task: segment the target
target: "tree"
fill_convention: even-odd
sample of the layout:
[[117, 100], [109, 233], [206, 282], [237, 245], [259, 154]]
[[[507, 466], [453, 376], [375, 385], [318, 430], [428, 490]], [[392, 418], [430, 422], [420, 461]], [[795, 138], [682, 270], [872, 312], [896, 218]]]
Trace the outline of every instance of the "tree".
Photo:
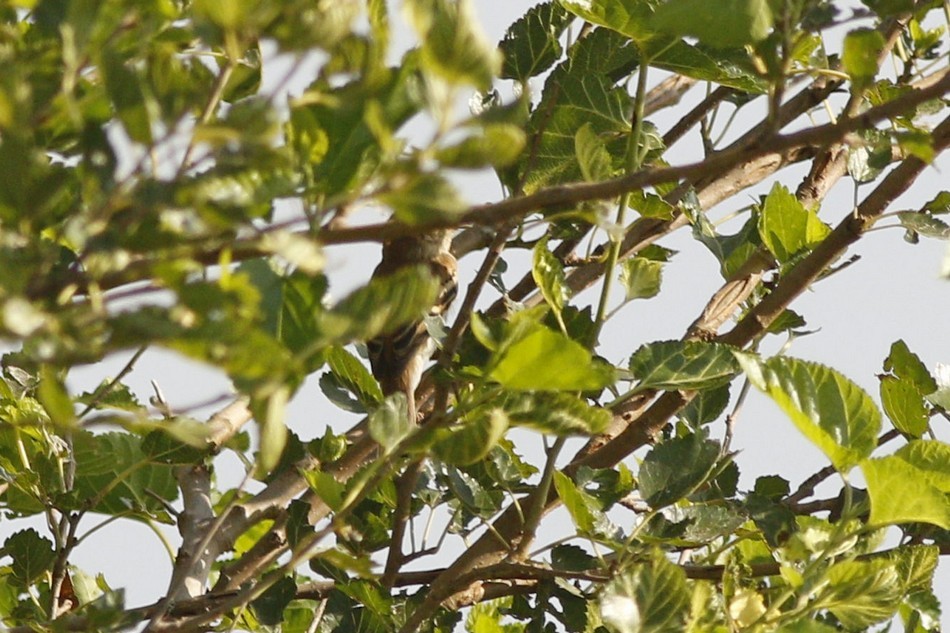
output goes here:
[[[950, 192], [932, 192], [918, 209], [894, 206], [950, 143], [945, 97], [950, 87], [940, 1], [868, 0], [857, 10], [821, 0], [561, 0], [532, 6], [495, 47], [487, 42], [465, 0], [406, 0], [402, 7], [416, 43], [400, 53], [392, 48], [394, 17], [384, 1], [16, 0], [2, 4], [0, 99], [0, 300], [3, 338], [12, 343], [0, 382], [0, 506], [11, 527], [0, 558], [0, 618], [12, 630], [192, 630], [377, 631], [451, 630], [462, 622], [472, 631], [862, 631], [897, 618], [907, 631], [939, 630], [939, 604], [931, 582], [940, 554], [950, 551], [950, 446], [941, 440], [950, 408], [950, 376], [932, 374], [902, 340], [894, 342], [880, 374], [879, 402], [836, 370], [786, 354], [764, 355], [763, 341], [801, 336], [808, 326], [791, 304], [832, 275], [852, 275], [844, 253], [872, 229], [896, 225], [895, 237], [947, 239]], [[465, 263], [456, 316], [427, 326], [440, 344], [409, 408], [403, 393], [384, 394], [367, 366], [364, 343], [422, 317], [437, 299], [439, 283], [427, 266], [406, 265], [341, 297], [325, 267], [325, 248], [419, 237], [454, 230], [453, 252]], [[723, 282], [681, 338], [641, 344], [603, 337], [602, 329], [627, 303], [655, 298], [674, 252], [659, 242], [687, 230], [718, 259]], [[165, 595], [147, 607], [126, 607], [121, 590], [70, 563], [104, 519], [177, 526], [173, 571]], [[750, 390], [765, 392], [829, 462], [795, 489], [779, 474], [763, 473], [747, 491], [737, 484], [744, 457], [731, 450], [732, 427]], [[147, 403], [123, 383], [143, 352], [161, 347], [221, 370], [238, 395], [206, 420], [176, 409], [157, 390]], [[288, 420], [287, 405], [314, 375], [337, 420]], [[69, 389], [69, 371], [118, 355], [130, 358], [124, 369], [88, 393]], [[505, 194], [471, 205], [457, 187], [460, 170], [494, 170]], [[863, 183], [856, 206], [831, 225], [821, 203], [835, 183]], [[219, 484], [212, 467], [224, 453], [241, 456], [248, 476], [236, 488]], [[713, 208], [758, 185], [765, 191], [727, 223]], [[691, 137], [704, 153], [676, 162], [667, 149]], [[544, 438], [544, 453], [532, 453], [524, 437]], [[307, 72], [306, 86], [287, 99], [287, 88]], [[41, 516], [48, 534], [17, 521]], [[805, 166], [804, 178], [788, 182], [793, 166]], [[420, 119], [432, 133], [406, 133]], [[278, 78], [262, 88], [262, 69]]]

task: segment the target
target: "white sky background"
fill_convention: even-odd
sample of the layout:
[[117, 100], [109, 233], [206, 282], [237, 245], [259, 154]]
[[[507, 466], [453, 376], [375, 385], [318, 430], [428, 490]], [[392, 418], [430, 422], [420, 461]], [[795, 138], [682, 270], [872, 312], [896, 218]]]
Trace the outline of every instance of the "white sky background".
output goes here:
[[[837, 368], [878, 399], [877, 374], [892, 342], [902, 337], [931, 370], [937, 362], [950, 363], [950, 338], [946, 334], [950, 302], [950, 282], [938, 278], [945, 251], [944, 243], [923, 239], [917, 246], [905, 243], [901, 228], [867, 234], [851, 252], [863, 256], [858, 263], [822, 282], [791, 306], [806, 318], [808, 329], [820, 332], [794, 341], [788, 354]], [[602, 352], [620, 364], [643, 342], [679, 338], [722, 282], [715, 258], [684, 229], [659, 243], [680, 252], [665, 269], [660, 297], [627, 305], [604, 329]], [[733, 445], [742, 474], [740, 489], [750, 489], [758, 475], [777, 474], [790, 480], [793, 491], [800, 481], [827, 464], [827, 459], [801, 435], [770, 400], [753, 390], [740, 416]], [[145, 525], [123, 520], [96, 532], [74, 554], [70, 562], [90, 573], [103, 572], [112, 587], [125, 587], [128, 607], [152, 602], [164, 593], [172, 565], [156, 537]], [[217, 372], [162, 350], [149, 350], [126, 381], [144, 402], [151, 394], [150, 380], [156, 380], [174, 409], [183, 410], [228, 392], [228, 382]], [[313, 376], [289, 408], [289, 425], [305, 439], [320, 435], [328, 422], [338, 431], [349, 427], [357, 418], [341, 412], [326, 402]], [[327, 249], [332, 294], [338, 298], [369, 276], [378, 258], [378, 246], [363, 245]], [[475, 0], [476, 10], [491, 41], [499, 41], [506, 28], [536, 2]], [[892, 209], [917, 208], [947, 184], [945, 174], [950, 162], [945, 155], [943, 162], [930, 168]], [[132, 352], [71, 373], [69, 384], [72, 390], [91, 390], [105, 377], [117, 374]], [[501, 199], [500, 187], [491, 173], [461, 177], [462, 194], [472, 203]], [[853, 206], [853, 183], [845, 178], [823, 204], [820, 217], [834, 226]], [[770, 190], [772, 179], [710, 211], [715, 220]], [[694, 161], [702, 155], [694, 134], [680, 142], [667, 157], [673, 165]], [[944, 624], [950, 625], [950, 562], [942, 559], [935, 592], [944, 602]], [[236, 458], [222, 457], [216, 463], [222, 483], [235, 486], [242, 474]], [[460, 284], [464, 289], [480, 261], [478, 253], [463, 261]], [[778, 178], [793, 191], [807, 166], [782, 171]], [[540, 464], [537, 435], [517, 433], [534, 448], [523, 449], [534, 464]], [[681, 114], [703, 97], [703, 87], [694, 88], [674, 113]], [[525, 258], [511, 254], [511, 284], [525, 271]], [[396, 47], [412, 42], [396, 12]], [[26, 521], [0, 523], [0, 539], [28, 525]], [[650, 119], [664, 132], [676, 120], [666, 111]], [[312, 75], [302, 73], [290, 89], [298, 95]], [[265, 87], [282, 74], [265, 66]], [[764, 351], [775, 352], [785, 339], [771, 338]], [[423, 559], [419, 567], [441, 566], [450, 561]], [[838, 483], [819, 488], [819, 495], [837, 493]], [[755, 107], [745, 106], [746, 120], [758, 120]], [[946, 441], [946, 422], [937, 418], [938, 431]], [[745, 217], [721, 230], [734, 233]], [[651, 86], [662, 78], [661, 72], [651, 71]], [[167, 535], [177, 545], [177, 532], [168, 526]], [[590, 292], [577, 299], [579, 303], [594, 301]], [[842, 35], [831, 34], [827, 42], [832, 46]], [[874, 183], [861, 187], [861, 198], [870, 191]], [[553, 537], [542, 531], [539, 546]], [[408, 131], [409, 136], [425, 128], [417, 124]], [[508, 95], [508, 86], [499, 85], [503, 97]], [[43, 532], [42, 521], [30, 522]], [[532, 88], [539, 92], [543, 84], [539, 80]], [[209, 408], [194, 413], [204, 418]], [[720, 421], [714, 433], [722, 434]]]

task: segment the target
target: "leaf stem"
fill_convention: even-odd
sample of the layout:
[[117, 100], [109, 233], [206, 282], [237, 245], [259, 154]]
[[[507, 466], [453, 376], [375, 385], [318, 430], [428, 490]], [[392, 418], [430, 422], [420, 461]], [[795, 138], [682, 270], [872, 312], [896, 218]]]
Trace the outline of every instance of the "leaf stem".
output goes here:
[[[644, 109], [646, 98], [647, 74], [648, 64], [642, 58], [639, 71], [631, 132], [627, 142], [625, 173], [629, 176], [640, 168], [647, 151], [646, 143], [642, 142]], [[607, 310], [615, 269], [619, 259], [622, 241], [621, 235], [612, 235], [604, 272], [604, 279], [596, 316], [592, 340], [596, 343], [608, 315]], [[629, 191], [620, 195], [616, 217], [616, 224], [619, 230], [624, 227], [626, 211], [629, 200]]]

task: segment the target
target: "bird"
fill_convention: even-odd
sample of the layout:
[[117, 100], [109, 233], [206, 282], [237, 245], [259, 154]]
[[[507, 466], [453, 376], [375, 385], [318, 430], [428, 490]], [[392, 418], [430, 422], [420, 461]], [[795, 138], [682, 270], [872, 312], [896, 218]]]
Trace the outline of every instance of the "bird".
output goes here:
[[[409, 419], [415, 421], [414, 395], [425, 367], [435, 349], [435, 343], [430, 336], [424, 317], [390, 331], [386, 331], [366, 343], [372, 372], [385, 396], [403, 392], [407, 398]], [[384, 243], [381, 260], [373, 274], [373, 278], [383, 278], [407, 266], [425, 265], [440, 284], [440, 290], [436, 301], [428, 311], [429, 316], [438, 317], [444, 316], [457, 294], [457, 261], [450, 251], [452, 236], [451, 230], [438, 229], [420, 235], [398, 238]]]

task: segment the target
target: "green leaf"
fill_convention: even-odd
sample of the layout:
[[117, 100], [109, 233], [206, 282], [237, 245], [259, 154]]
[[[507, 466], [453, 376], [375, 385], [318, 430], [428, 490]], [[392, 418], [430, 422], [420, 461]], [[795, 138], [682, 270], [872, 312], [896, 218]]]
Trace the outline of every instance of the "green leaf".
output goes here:
[[579, 533], [584, 534], [593, 534], [600, 511], [600, 506], [594, 498], [576, 486], [572, 479], [558, 470], [553, 473], [553, 481], [559, 497], [570, 515]]
[[917, 387], [908, 380], [900, 379], [893, 376], [885, 375], [880, 377], [880, 395], [883, 408], [888, 417], [893, 423], [896, 429], [909, 436], [918, 438], [927, 430], [929, 422], [929, 411]]
[[529, 333], [508, 346], [500, 353], [489, 375], [491, 379], [510, 389], [519, 390], [564, 391], [582, 391], [602, 389], [614, 381], [614, 369], [603, 362], [594, 360], [586, 348], [564, 335], [536, 324]]
[[625, 260], [621, 263], [620, 278], [621, 282], [624, 286], [627, 300], [646, 298], [651, 298], [659, 294], [662, 277], [663, 263], [646, 259], [642, 257], [634, 257]]
[[729, 383], [739, 369], [731, 348], [723, 345], [698, 341], [664, 341], [644, 345], [633, 354], [629, 362], [629, 368], [638, 382], [637, 389], [696, 390], [716, 387]]
[[321, 339], [329, 343], [345, 344], [355, 340], [369, 340], [385, 332], [391, 332], [424, 316], [437, 299], [440, 285], [426, 266], [408, 266], [399, 269], [393, 274], [374, 278], [365, 286], [348, 295], [331, 310], [318, 315], [318, 325]]
[[339, 481], [330, 473], [320, 470], [309, 470], [303, 472], [303, 476], [307, 481], [309, 486], [316, 494], [331, 510], [336, 511], [342, 508], [346, 488], [345, 484]]
[[612, 420], [613, 414], [606, 409], [589, 405], [585, 400], [572, 394], [543, 392], [512, 392], [507, 394], [501, 405], [509, 416], [509, 422], [513, 425], [531, 427], [541, 432], [557, 435], [570, 435], [574, 434], [593, 435], [603, 432]]
[[285, 609], [296, 596], [297, 586], [292, 577], [284, 577], [272, 585], [262, 594], [251, 602], [250, 606], [261, 625], [270, 626], [278, 625], [283, 621]]
[[604, 140], [593, 131], [591, 124], [587, 122], [580, 127], [575, 134], [574, 141], [576, 158], [584, 180], [591, 182], [602, 181], [614, 175], [613, 161]]
[[545, 237], [536, 244], [533, 250], [533, 256], [532, 275], [546, 302], [554, 312], [562, 326], [561, 314], [568, 298], [568, 292], [565, 282], [565, 277], [562, 264], [548, 249], [548, 239]]
[[642, 190], [637, 190], [632, 192], [628, 196], [628, 207], [634, 210], [643, 217], [666, 219], [671, 219], [675, 208], [658, 195], [646, 192]]
[[152, 462], [142, 450], [143, 440], [131, 434], [114, 432], [95, 435], [87, 432], [74, 432], [73, 441], [76, 469], [75, 487], [80, 505], [97, 512], [110, 515], [120, 514], [137, 518], [155, 518], [164, 522], [172, 522], [161, 500], [172, 502], [178, 497], [178, 488], [171, 465]]
[[913, 11], [914, 7], [914, 0], [862, 0], [863, 3], [882, 18], [902, 13], [909, 13]]
[[865, 561], [852, 560], [840, 562], [832, 566], [827, 573], [829, 597], [825, 597], [822, 601], [847, 629], [864, 629], [892, 617], [896, 611], [902, 596], [901, 585], [895, 562], [882, 558]]
[[560, 42], [561, 35], [569, 24], [572, 18], [558, 3], [549, 1], [537, 5], [527, 10], [525, 14], [508, 28], [498, 47], [504, 59], [501, 70], [501, 78], [524, 82], [550, 68], [560, 57], [563, 51]]
[[804, 208], [800, 202], [780, 183], [775, 183], [762, 206], [759, 222], [759, 232], [763, 242], [780, 263], [784, 263], [803, 250], [812, 247], [823, 240], [830, 232], [830, 228], [822, 222], [815, 213]]
[[744, 92], [758, 95], [767, 91], [767, 84], [756, 72], [748, 53], [742, 49], [735, 49], [710, 51], [701, 46], [694, 46], [682, 40], [664, 37], [651, 41], [648, 56], [652, 66], [699, 80], [712, 82]]
[[383, 125], [390, 130], [397, 130], [420, 109], [420, 91], [417, 61], [408, 54], [395, 70], [382, 72], [379, 80], [372, 83], [355, 80], [336, 88], [320, 84], [313, 86], [292, 104], [287, 131], [288, 143], [293, 150], [314, 190], [330, 196], [349, 195], [362, 190], [362, 186], [378, 164], [381, 151], [378, 130], [371, 129], [369, 122], [371, 110], [377, 113], [376, 125]]
[[500, 70], [501, 57], [479, 28], [479, 23], [470, 0], [410, 0], [404, 5], [410, 23], [416, 31], [422, 44], [423, 67], [432, 69], [448, 82], [468, 84], [478, 89], [487, 89]]
[[730, 390], [728, 385], [723, 385], [719, 387], [700, 391], [678, 415], [695, 429], [702, 425], [716, 420], [725, 410], [730, 398]]
[[596, 568], [598, 563], [596, 558], [577, 545], [562, 544], [554, 547], [551, 551], [551, 565], [553, 569], [568, 571], [584, 571]]
[[498, 169], [514, 164], [520, 158], [526, 142], [524, 131], [517, 126], [505, 123], [493, 123], [477, 129], [472, 135], [455, 144], [436, 150], [435, 157], [443, 166], [464, 169], [479, 169], [488, 166]]
[[898, 340], [892, 344], [888, 356], [884, 362], [884, 370], [892, 373], [901, 379], [905, 379], [913, 383], [922, 395], [926, 395], [932, 393], [938, 389], [938, 385], [918, 356], [910, 351], [904, 340]]
[[129, 68], [130, 64], [116, 55], [113, 49], [105, 49], [100, 69], [103, 74], [106, 88], [116, 113], [126, 132], [133, 141], [147, 145], [152, 143], [151, 122], [142, 83], [138, 74]]
[[897, 450], [894, 455], [902, 459], [921, 471], [924, 475], [923, 480], [945, 493], [950, 493], [950, 445], [936, 440], [915, 440], [909, 442]]
[[323, 364], [323, 359], [316, 353], [323, 348], [314, 345], [320, 339], [319, 316], [324, 311], [323, 302], [327, 286], [327, 279], [321, 275], [313, 276], [297, 271], [287, 275], [279, 274], [271, 261], [264, 259], [254, 259], [242, 263], [238, 269], [260, 293], [264, 323], [263, 330], [279, 341], [292, 352], [305, 360], [309, 370], [314, 371]]
[[408, 417], [408, 403], [405, 393], [395, 393], [386, 397], [380, 406], [369, 415], [368, 429], [372, 438], [388, 453], [410, 434], [414, 426]]
[[136, 413], [144, 411], [144, 407], [133, 392], [125, 385], [120, 382], [114, 382], [110, 379], [105, 379], [91, 392], [86, 392], [76, 397], [76, 402], [86, 406], [93, 405], [95, 409], [116, 409]]
[[894, 139], [903, 153], [908, 156], [913, 156], [928, 164], [932, 163], [936, 157], [937, 153], [933, 143], [933, 137], [930, 131], [926, 131], [922, 129], [908, 130], [910, 131], [895, 133]]
[[600, 599], [600, 611], [602, 620], [619, 633], [678, 633], [684, 630], [689, 612], [690, 592], [687, 587], [685, 572], [679, 567], [668, 560], [662, 552], [656, 550], [648, 560], [622, 571], [606, 585]]
[[863, 142], [859, 144], [852, 145], [848, 150], [847, 162], [848, 174], [859, 183], [874, 181], [892, 161], [893, 151], [891, 140], [887, 134], [879, 130], [870, 129], [857, 133]]
[[48, 539], [39, 535], [35, 529], [29, 528], [14, 533], [7, 537], [3, 546], [3, 554], [12, 558], [10, 569], [13, 576], [21, 586], [26, 587], [30, 585], [51, 569], [56, 557], [52, 542]]
[[883, 555], [896, 563], [904, 594], [922, 591], [929, 591], [932, 587], [933, 579], [939, 560], [939, 547], [932, 545], [903, 545], [887, 552]]
[[175, 418], [166, 421], [155, 430], [145, 435], [142, 441], [142, 451], [149, 459], [161, 464], [176, 465], [183, 465], [200, 461], [207, 454], [208, 425], [188, 418]]
[[929, 214], [925, 213], [910, 211], [898, 212], [897, 216], [902, 226], [908, 230], [926, 237], [944, 240], [950, 240], [950, 225], [943, 221]]
[[355, 395], [358, 401], [367, 409], [372, 409], [382, 401], [384, 396], [377, 382], [363, 363], [340, 346], [333, 346], [327, 355], [327, 362], [334, 375], [342, 386]]
[[[258, 405], [256, 414], [260, 427], [260, 437], [259, 468], [265, 473], [270, 473], [278, 464], [287, 442], [286, 407], [291, 394], [289, 386], [285, 385], [275, 388], [271, 394], [267, 394], [262, 410]], [[258, 411], [263, 411], [263, 416], [257, 415]]]
[[432, 446], [433, 453], [443, 462], [458, 466], [465, 466], [482, 460], [496, 445], [508, 429], [509, 423], [508, 418], [504, 411], [495, 407], [482, 407], [466, 415], [459, 426], [437, 432], [435, 442]]
[[950, 191], [942, 191], [934, 196], [934, 198], [927, 202], [922, 209], [932, 214], [945, 214], [950, 213]]
[[766, 362], [752, 355], [736, 353], [736, 357], [752, 384], [769, 395], [791, 419], [796, 426], [807, 438], [827, 455], [837, 470], [846, 472], [870, 455], [876, 446], [881, 423], [880, 413], [870, 396], [854, 383], [836, 371], [818, 364], [777, 355]]
[[718, 0], [714, 8], [705, 0], [669, 0], [659, 5], [651, 22], [656, 29], [672, 35], [683, 36], [694, 36], [702, 42], [711, 46], [721, 48], [739, 47], [761, 41], [767, 37], [773, 25], [773, 17], [767, 0]]
[[529, 133], [541, 136], [532, 142], [534, 148], [530, 161], [525, 164], [525, 192], [530, 193], [544, 186], [576, 181], [582, 178], [575, 137], [579, 129], [585, 126], [603, 142], [611, 158], [611, 169], [622, 169], [630, 126], [631, 99], [625, 90], [613, 86], [613, 82], [602, 75], [587, 73], [572, 67], [559, 66], [552, 73], [545, 85], [540, 104], [534, 111], [528, 125]]
[[868, 524], [875, 527], [896, 524], [920, 522], [933, 524], [945, 529], [950, 529], [950, 497], [938, 488], [927, 482], [927, 472], [896, 456], [889, 456], [882, 458], [867, 460], [861, 463], [861, 469], [867, 483], [871, 506], [871, 511]]
[[443, 176], [437, 173], [420, 173], [407, 176], [401, 183], [399, 178], [393, 179], [398, 185], [390, 191], [378, 197], [381, 202], [391, 207], [395, 218], [400, 222], [411, 225], [427, 225], [435, 222], [451, 220], [467, 210], [467, 205], [459, 196], [454, 186]]
[[50, 419], [55, 425], [68, 428], [74, 425], [76, 421], [76, 414], [73, 402], [66, 389], [65, 385], [59, 377], [56, 371], [49, 366], [44, 366], [40, 373], [40, 381], [35, 395], [49, 415]]
[[883, 35], [877, 30], [867, 28], [855, 30], [847, 34], [844, 41], [841, 60], [843, 68], [851, 77], [853, 83], [859, 87], [865, 86], [872, 81], [878, 70], [878, 59], [885, 46]]
[[719, 458], [720, 449], [717, 442], [704, 439], [697, 433], [686, 436], [663, 441], [652, 449], [643, 460], [638, 479], [638, 486], [643, 498], [652, 508], [657, 509], [670, 505], [693, 491], [707, 479], [713, 471]]
[[260, 249], [268, 253], [278, 256], [298, 270], [307, 275], [314, 276], [323, 269], [325, 259], [318, 243], [310, 237], [284, 230], [267, 232], [261, 237]]
[[628, 37], [638, 44], [643, 44], [658, 34], [649, 26], [653, 13], [653, 3], [646, 0], [560, 0], [560, 4], [572, 13], [591, 23], [617, 31]]
[[698, 213], [695, 218], [693, 230], [695, 237], [708, 248], [719, 261], [721, 265], [720, 270], [725, 279], [729, 279], [758, 251], [760, 243], [758, 226], [758, 222], [754, 217], [749, 219], [735, 235], [720, 235], [702, 212]]

